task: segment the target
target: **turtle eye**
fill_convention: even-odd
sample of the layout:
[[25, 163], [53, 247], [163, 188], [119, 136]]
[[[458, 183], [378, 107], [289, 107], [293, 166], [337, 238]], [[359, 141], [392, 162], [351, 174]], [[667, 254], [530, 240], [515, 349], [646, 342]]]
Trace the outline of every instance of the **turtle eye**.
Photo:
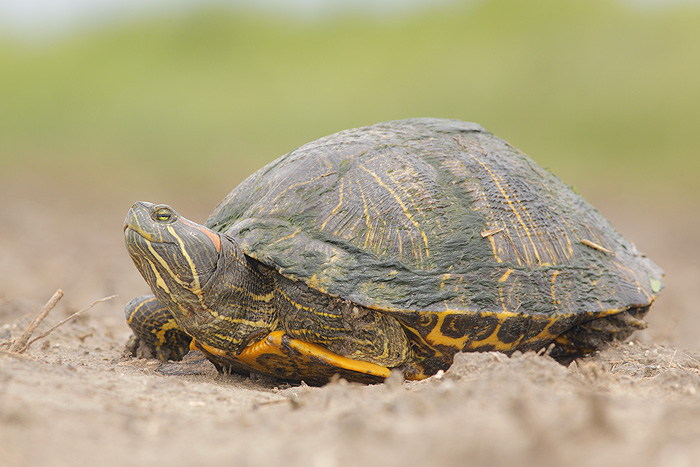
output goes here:
[[171, 220], [173, 216], [173, 211], [169, 208], [165, 207], [161, 207], [154, 210], [152, 216], [153, 219], [158, 222], [167, 222]]

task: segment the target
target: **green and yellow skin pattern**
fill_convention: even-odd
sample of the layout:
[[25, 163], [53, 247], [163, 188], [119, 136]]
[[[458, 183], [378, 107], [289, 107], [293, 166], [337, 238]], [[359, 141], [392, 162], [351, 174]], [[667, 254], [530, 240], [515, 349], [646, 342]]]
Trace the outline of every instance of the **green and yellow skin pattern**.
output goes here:
[[[378, 381], [389, 376], [389, 368], [407, 363], [412, 357], [407, 335], [397, 320], [380, 312], [359, 307], [347, 301], [322, 294], [286, 278], [244, 254], [234, 239], [183, 218], [167, 206], [138, 202], [130, 210], [125, 222], [126, 245], [137, 267], [151, 287], [155, 295], [135, 298], [127, 307], [127, 320], [137, 337], [141, 336], [156, 348], [156, 356], [169, 349], [167, 355], [182, 356], [188, 347], [200, 349], [221, 371], [258, 372], [286, 379], [316, 383], [327, 381], [336, 373], [354, 380]], [[175, 329], [175, 322], [192, 340], [166, 338], [165, 331]], [[163, 319], [170, 312], [174, 320]]]
[[422, 379], [450, 366], [456, 352], [495, 350], [505, 352], [538, 350], [554, 344], [551, 355], [563, 361], [593, 352], [612, 339], [623, 339], [644, 325], [642, 319], [663, 286], [661, 270], [614, 230], [610, 223], [569, 187], [516, 149], [474, 124], [442, 119], [410, 119], [349, 130], [306, 144], [252, 174], [223, 200], [203, 226], [183, 218], [168, 206], [139, 202], [132, 206], [125, 221], [126, 248], [155, 295], [134, 298], [125, 311], [137, 341], [159, 359], [178, 358], [190, 348], [198, 349], [222, 371], [266, 374], [286, 380], [322, 384], [336, 374], [354, 381], [378, 382], [398, 368], [409, 379]]

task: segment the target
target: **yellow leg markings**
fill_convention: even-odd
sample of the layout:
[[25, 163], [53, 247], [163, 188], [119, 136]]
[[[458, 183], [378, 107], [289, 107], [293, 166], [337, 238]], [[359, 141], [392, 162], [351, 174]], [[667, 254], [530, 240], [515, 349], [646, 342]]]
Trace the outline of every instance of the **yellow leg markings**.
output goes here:
[[286, 301], [295, 307], [299, 310], [303, 310], [313, 312], [314, 315], [323, 316], [330, 318], [338, 318], [342, 315], [339, 314], [329, 313], [323, 311], [319, 309], [313, 309], [309, 307], [303, 305], [291, 299], [282, 289], [278, 289], [278, 291]]
[[276, 292], [272, 291], [266, 294], [258, 294], [250, 293], [250, 295], [255, 301], [268, 303], [272, 301], [274, 298], [275, 293]]
[[379, 176], [365, 167], [364, 165], [360, 164], [359, 167], [375, 179], [377, 183], [389, 192], [402, 209], [406, 217], [409, 221], [416, 229], [422, 237], [425, 248], [426, 257], [430, 257], [428, 240], [426, 234], [421, 230], [420, 226], [401, 199], [391, 187], [381, 180]]
[[135, 315], [140, 312], [140, 309], [148, 303], [156, 299], [151, 298], [153, 299], [146, 300], [138, 304], [138, 305], [134, 310], [129, 316], [127, 320], [127, 324], [131, 324], [132, 321]]
[[161, 345], [165, 343], [166, 341], [165, 335], [166, 331], [174, 329], [180, 329], [176, 322], [173, 319], [169, 320], [160, 327], [158, 331], [155, 332], [156, 336], [158, 340], [158, 344]]
[[326, 225], [330, 220], [340, 209], [343, 203], [343, 194], [344, 182], [341, 178], [338, 194], [338, 198], [339, 198], [337, 206], [332, 210], [330, 214], [322, 224], [321, 226], [321, 230], [325, 229]]
[[[501, 183], [500, 179], [489, 169], [487, 165], [470, 153], [469, 154], [472, 158], [483, 167], [486, 172], [491, 176], [500, 192], [501, 192], [508, 205], [515, 215], [518, 221], [524, 230], [525, 233], [529, 240], [538, 263], [542, 263], [536, 246], [533, 240], [529, 230], [526, 224], [523, 220], [519, 212], [511, 200], [511, 196], [507, 194]], [[531, 265], [531, 261], [529, 258], [528, 252], [526, 248], [524, 248], [526, 262]]]
[[231, 323], [240, 325], [242, 324], [250, 327], [261, 328], [265, 328], [270, 326], [270, 323], [264, 320], [260, 320], [254, 321], [243, 318], [231, 318], [233, 317], [223, 315], [214, 310], [208, 309], [209, 313], [217, 319]]

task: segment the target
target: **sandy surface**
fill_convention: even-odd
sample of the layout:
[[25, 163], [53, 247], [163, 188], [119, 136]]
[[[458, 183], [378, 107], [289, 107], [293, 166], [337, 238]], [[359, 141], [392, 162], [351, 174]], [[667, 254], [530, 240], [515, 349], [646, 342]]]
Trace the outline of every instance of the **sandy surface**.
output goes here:
[[[365, 386], [338, 381], [321, 388], [291, 385], [268, 379], [220, 375], [209, 365], [196, 375], [167, 376], [158, 371], [160, 363], [124, 357], [124, 345], [130, 333], [123, 320], [123, 304], [148, 290], [124, 251], [121, 229], [123, 217], [131, 203], [149, 192], [94, 189], [75, 183], [71, 190], [50, 190], [37, 180], [3, 181], [0, 192], [0, 343], [17, 336], [58, 287], [66, 293], [38, 332], [97, 299], [116, 293], [120, 297], [100, 305], [31, 346], [22, 358], [0, 352], [0, 464], [9, 466], [80, 465], [241, 465], [273, 464], [324, 466], [359, 465], [499, 465], [578, 465], [693, 466], [700, 460], [700, 275], [700, 221], [690, 206], [638, 206], [631, 197], [590, 199], [616, 226], [667, 271], [667, 287], [649, 314], [649, 329], [596, 355], [564, 367], [546, 357], [529, 354], [506, 357], [497, 353], [461, 354], [448, 372], [420, 382], [389, 381], [381, 385]], [[186, 216], [201, 222], [225, 191], [215, 194], [174, 193], [165, 199]]]

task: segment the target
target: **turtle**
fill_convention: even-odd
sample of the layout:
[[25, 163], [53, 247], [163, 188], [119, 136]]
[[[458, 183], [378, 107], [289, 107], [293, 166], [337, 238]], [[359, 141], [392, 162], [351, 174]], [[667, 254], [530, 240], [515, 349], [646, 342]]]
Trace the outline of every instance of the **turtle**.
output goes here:
[[179, 359], [191, 349], [201, 351], [221, 372], [266, 375], [289, 381], [323, 384], [335, 376], [366, 383], [381, 382], [396, 370], [409, 380], [420, 380], [450, 367], [455, 353], [470, 351], [543, 351], [562, 362], [590, 354], [613, 340], [623, 340], [646, 325], [643, 318], [663, 286], [663, 271], [616, 231], [601, 214], [569, 186], [514, 147], [474, 123], [444, 119], [418, 118], [385, 122], [335, 133], [304, 145], [275, 160], [248, 177], [225, 197], [202, 226], [187, 219], [167, 205], [135, 202], [127, 214], [124, 226], [127, 251], [154, 294], [134, 298], [124, 310], [139, 346], [162, 359]]

